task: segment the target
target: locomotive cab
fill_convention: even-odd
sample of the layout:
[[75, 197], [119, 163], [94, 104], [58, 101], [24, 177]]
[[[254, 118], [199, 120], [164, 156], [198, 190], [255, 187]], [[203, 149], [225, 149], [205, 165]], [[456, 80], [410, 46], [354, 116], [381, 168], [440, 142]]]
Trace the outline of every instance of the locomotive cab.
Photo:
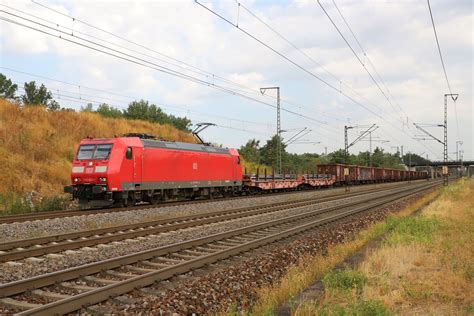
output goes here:
[[[71, 173], [71, 181], [72, 185], [64, 187], [64, 192], [72, 194], [74, 199], [78, 199], [81, 207], [85, 207], [92, 206], [97, 207], [110, 206], [113, 202], [111, 193], [108, 186], [108, 182], [110, 173], [109, 168], [109, 164], [113, 151], [115, 139], [104, 139], [96, 140], [84, 140], [80, 144], [73, 162]], [[94, 204], [90, 205], [90, 200], [94, 200]]]

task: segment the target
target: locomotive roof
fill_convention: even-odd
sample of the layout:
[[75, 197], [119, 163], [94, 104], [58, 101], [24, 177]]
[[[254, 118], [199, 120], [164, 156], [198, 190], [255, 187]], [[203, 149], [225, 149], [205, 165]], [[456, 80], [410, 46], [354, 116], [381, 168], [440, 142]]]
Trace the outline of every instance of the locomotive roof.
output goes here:
[[163, 148], [167, 149], [180, 150], [200, 152], [216, 153], [223, 154], [230, 154], [229, 149], [202, 145], [203, 144], [198, 144], [179, 142], [173, 142], [156, 140], [144, 139], [140, 139], [143, 144], [145, 148]]

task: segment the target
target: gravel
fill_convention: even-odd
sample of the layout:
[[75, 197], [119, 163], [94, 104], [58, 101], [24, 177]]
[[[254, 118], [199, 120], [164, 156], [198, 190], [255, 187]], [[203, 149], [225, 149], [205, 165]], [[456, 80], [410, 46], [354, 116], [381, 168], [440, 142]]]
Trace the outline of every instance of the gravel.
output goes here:
[[[319, 190], [303, 192], [298, 192], [291, 194], [261, 196], [238, 199], [226, 199], [211, 201], [205, 203], [167, 206], [157, 208], [151, 207], [147, 209], [98, 214], [93, 214], [61, 218], [40, 220], [6, 224], [0, 224], [0, 236], [2, 236], [2, 241], [7, 241], [59, 234], [84, 230], [128, 224], [154, 220], [172, 216], [187, 215], [206, 212], [252, 206], [307, 198], [327, 196], [336, 193], [343, 192], [344, 188], [337, 188], [328, 190]], [[398, 183], [383, 184], [351, 187], [352, 192], [361, 191], [375, 187], [401, 185]]]
[[363, 213], [345, 220], [330, 224], [294, 238], [253, 251], [243, 258], [223, 261], [215, 266], [207, 268], [202, 272], [187, 279], [177, 279], [172, 282], [162, 282], [146, 289], [154, 295], [146, 294], [140, 289], [124, 296], [128, 303], [120, 303], [115, 300], [104, 302], [93, 307], [102, 310], [106, 310], [113, 314], [133, 314], [137, 313], [152, 314], [218, 314], [231, 311], [238, 312], [250, 310], [257, 298], [257, 289], [278, 282], [286, 273], [291, 265], [295, 264], [302, 258], [308, 255], [324, 254], [328, 246], [339, 243], [352, 238], [353, 234], [384, 218], [390, 213], [396, 211], [418, 198], [421, 194], [416, 197], [394, 203], [387, 207], [372, 211]]
[[31, 258], [17, 261], [13, 264], [9, 263], [4, 263], [0, 264], [0, 283], [6, 283], [46, 273], [60, 270], [88, 263], [107, 259], [175, 243], [205, 236], [264, 222], [319, 209], [338, 205], [342, 203], [353, 202], [366, 199], [366, 197], [354, 197], [344, 199], [274, 212], [267, 214], [258, 215], [195, 227], [149, 236], [142, 238], [136, 238], [94, 247], [87, 247], [77, 250], [64, 252], [60, 254], [48, 255], [37, 258]]

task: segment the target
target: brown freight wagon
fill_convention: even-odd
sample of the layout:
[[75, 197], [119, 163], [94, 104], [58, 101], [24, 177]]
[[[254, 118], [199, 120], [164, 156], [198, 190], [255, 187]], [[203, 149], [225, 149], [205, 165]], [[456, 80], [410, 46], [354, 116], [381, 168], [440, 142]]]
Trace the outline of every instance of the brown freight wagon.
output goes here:
[[[349, 165], [334, 163], [336, 164], [321, 164], [317, 166], [317, 171], [318, 175], [334, 175], [336, 178], [336, 185], [342, 185], [357, 182], [359, 170], [358, 171], [358, 166], [353, 165]], [[345, 168], [348, 172], [348, 175], [345, 175]]]
[[372, 167], [365, 166], [362, 166], [358, 167], [358, 178], [357, 176], [358, 183], [369, 183], [374, 182], [374, 168]]

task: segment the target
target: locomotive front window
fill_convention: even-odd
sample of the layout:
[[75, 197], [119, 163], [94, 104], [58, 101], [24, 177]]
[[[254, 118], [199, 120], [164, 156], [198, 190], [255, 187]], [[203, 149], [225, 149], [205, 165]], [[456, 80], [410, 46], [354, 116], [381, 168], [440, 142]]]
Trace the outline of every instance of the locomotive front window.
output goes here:
[[94, 159], [101, 160], [107, 160], [109, 157], [111, 151], [112, 145], [113, 144], [104, 144], [96, 145], [90, 144], [92, 145], [81, 145], [79, 148], [76, 159], [79, 160], [90, 160]]
[[76, 159], [79, 160], [85, 160], [92, 159], [95, 148], [95, 145], [81, 145], [79, 148]]
[[111, 151], [112, 145], [110, 144], [106, 144], [102, 145], [97, 145], [97, 147], [94, 154], [93, 159], [97, 159], [104, 160], [108, 159], [109, 156]]

